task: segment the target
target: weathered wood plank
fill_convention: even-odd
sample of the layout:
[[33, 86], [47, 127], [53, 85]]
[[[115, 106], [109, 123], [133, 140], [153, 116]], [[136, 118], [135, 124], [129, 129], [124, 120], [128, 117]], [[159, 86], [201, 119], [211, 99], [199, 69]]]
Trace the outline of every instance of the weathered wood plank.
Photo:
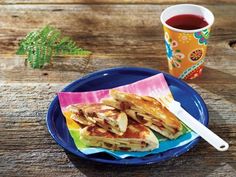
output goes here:
[[[35, 69], [37, 70], [32, 69], [29, 67], [24, 66], [24, 60], [19, 58], [13, 59], [9, 58], [4, 61], [0, 66], [0, 78], [1, 82], [11, 83], [12, 82], [46, 83], [50, 82], [59, 83], [67, 83], [77, 79], [82, 76], [88, 73], [103, 69], [115, 67], [126, 66], [142, 67], [151, 68], [162, 71], [168, 72], [167, 63], [165, 57], [147, 56], [146, 57], [134, 55], [122, 55], [118, 56], [97, 56], [97, 58], [93, 58], [87, 59], [74, 59], [56, 58], [52, 66], [46, 68], [41, 70]], [[220, 57], [212, 58], [208, 58], [205, 69], [203, 71], [203, 75], [197, 79], [186, 82], [200, 84], [206, 83], [210, 84], [211, 83], [219, 84], [219, 88], [222, 88], [221, 84], [232, 84], [236, 83], [236, 78], [235, 61], [236, 60], [232, 61], [233, 57], [223, 57], [222, 61], [220, 61]], [[212, 59], [209, 63], [208, 61]], [[21, 60], [21, 63], [18, 61]]]
[[[36, 5], [25, 5], [9, 6], [5, 5], [0, 9], [1, 31], [1, 53], [13, 53], [19, 40], [23, 37], [30, 31], [35, 30], [47, 24], [50, 24], [55, 26], [62, 30], [65, 35], [70, 35], [73, 39], [77, 40], [78, 44], [90, 49], [96, 49], [96, 53], [102, 51], [107, 53], [111, 51], [109, 47], [119, 47], [115, 52], [120, 53], [122, 48], [125, 51], [129, 50], [130, 52], [134, 51], [132, 47], [137, 47], [136, 51], [145, 52], [145, 54], [156, 53], [155, 49], [163, 48], [162, 27], [159, 18], [160, 12], [168, 6], [162, 5], [146, 5], [142, 6], [136, 5], [130, 5], [128, 6], [122, 5], [66, 5], [62, 6], [58, 5]], [[206, 6], [212, 10], [216, 17], [216, 21], [213, 27], [210, 43], [216, 41], [222, 43], [215, 43], [213, 47], [218, 47], [215, 52], [219, 51], [219, 53], [226, 49], [229, 54], [231, 49], [227, 44], [232, 40], [235, 40], [236, 26], [234, 22], [234, 12], [236, 8], [235, 6], [224, 5], [226, 6]], [[224, 49], [219, 50], [221, 46]], [[140, 50], [142, 46], [144, 50]], [[57, 11], [59, 9], [62, 11]]]
[[[215, 94], [203, 87], [191, 83], [191, 85], [201, 93], [208, 106], [210, 114], [210, 128], [228, 141], [231, 145], [229, 151], [225, 152], [218, 152], [202, 140], [196, 147], [185, 154], [169, 161], [154, 165], [135, 167], [116, 167], [109, 165], [93, 164], [93, 163], [81, 160], [68, 153], [64, 152], [52, 139], [48, 133], [45, 124], [45, 116], [49, 102], [54, 97], [55, 93], [62, 88], [65, 84], [44, 84], [9, 83], [0, 86], [0, 96], [1, 100], [0, 105], [0, 151], [1, 157], [0, 162], [0, 172], [6, 176], [50, 176], [54, 175], [65, 176], [128, 176], [130, 175], [153, 176], [220, 176], [225, 173], [229, 176], [235, 176], [236, 158], [236, 148], [235, 144], [236, 130], [236, 121], [235, 117], [236, 105], [231, 102], [220, 95]], [[235, 84], [226, 84], [221, 87], [230, 87], [235, 88]], [[212, 85], [212, 87], [217, 87], [217, 85]], [[221, 94], [227, 94], [227, 90], [225, 92]], [[200, 173], [199, 169], [204, 169]]]
[[[0, 96], [2, 101], [0, 103], [0, 117], [7, 117], [11, 116], [14, 122], [16, 117], [34, 117], [38, 116], [44, 119], [45, 111], [47, 110], [49, 103], [58, 91], [65, 87], [65, 83], [10, 83], [4, 83], [0, 85]], [[219, 84], [211, 84], [215, 91], [214, 93], [211, 88], [208, 88], [208, 84], [195, 84], [191, 83], [190, 85], [198, 91], [204, 99], [206, 103], [210, 106], [209, 110], [214, 111], [219, 110], [219, 114], [222, 114], [222, 116], [215, 116], [214, 118], [219, 125], [224, 124], [236, 124], [235, 113], [236, 109], [236, 104], [231, 103], [235, 103], [235, 99], [236, 93], [232, 91], [236, 87], [236, 83], [232, 84], [222, 84], [219, 88]], [[36, 100], [40, 100], [40, 102], [35, 102]], [[11, 111], [7, 110], [11, 107]]]
[[[85, 73], [92, 72], [96, 70], [118, 66], [138, 66], [147, 67], [167, 71], [167, 65], [161, 25], [159, 19], [160, 11], [168, 6], [162, 5], [146, 5], [142, 6], [138, 5], [62, 5], [52, 5], [48, 6], [42, 5], [15, 5], [7, 5], [0, 9], [0, 19], [1, 23], [0, 30], [0, 59], [5, 62], [0, 63], [1, 81], [12, 82], [16, 81], [49, 82], [68, 82], [77, 78]], [[37, 29], [47, 24], [51, 24], [62, 30], [64, 34], [72, 37], [81, 46], [94, 52], [91, 58], [65, 57], [55, 57], [54, 65], [48, 67], [43, 70], [33, 70], [24, 66], [24, 58], [19, 56], [14, 55], [17, 48], [18, 41], [30, 31]], [[214, 12], [216, 18], [216, 22], [213, 27], [212, 34], [209, 45], [208, 55], [206, 65], [209, 69], [205, 71], [205, 75], [199, 82], [220, 82], [234, 83], [236, 74], [235, 65], [236, 67], [236, 50], [228, 44], [235, 40], [236, 32], [236, 23], [234, 23], [234, 11], [236, 11], [236, 6], [225, 5], [223, 6], [206, 6]], [[41, 75], [48, 72], [49, 76]]]
[[[66, 0], [68, 1], [60, 0], [2, 0], [4, 4], [171, 4], [176, 3], [174, 4], [182, 3], [186, 3], [186, 1], [184, 0]], [[189, 0], [188, 3], [203, 4], [234, 4], [236, 3], [235, 0], [207, 0], [209, 1], [201, 0]]]
[[[0, 176], [88, 176], [204, 176], [236, 176], [236, 148], [235, 144], [236, 136], [236, 61], [235, 38], [236, 34], [235, 13], [236, 5], [214, 5], [206, 6], [215, 13], [216, 18], [209, 46], [207, 61], [203, 76], [188, 83], [200, 93], [207, 105], [210, 115], [210, 128], [231, 144], [228, 152], [218, 152], [202, 140], [196, 147], [180, 157], [160, 164], [136, 167], [119, 167], [97, 164], [81, 160], [66, 152], [54, 142], [47, 131], [45, 124], [45, 117], [49, 104], [56, 92], [60, 91], [66, 84], [90, 72], [97, 70], [118, 66], [139, 66], [168, 71], [162, 34], [162, 29], [159, 19], [160, 13], [167, 5], [92, 5], [103, 1], [90, 1], [88, 5], [72, 5], [72, 3], [86, 3], [82, 0], [78, 1], [68, 0], [69, 5], [60, 5], [66, 2], [49, 0], [39, 2], [43, 4], [29, 5], [0, 5], [0, 120]], [[15, 56], [18, 42], [28, 32], [39, 28], [47, 24], [50, 24], [57, 27], [77, 41], [78, 45], [93, 51], [93, 55], [89, 58], [83, 58], [75, 56], [69, 57], [56, 57], [52, 66], [48, 66], [41, 70], [34, 70], [24, 65], [24, 57]], [[210, 1], [203, 4], [215, 4], [215, 2], [233, 4], [233, 1]], [[8, 1], [3, 3], [30, 3], [26, 0]], [[172, 1], [150, 1], [144, 2], [161, 4], [174, 2]], [[137, 0], [121, 2], [124, 3], [137, 3]], [[112, 2], [107, 0], [108, 3], [121, 3], [116, 0]], [[35, 0], [31, 3], [39, 3]], [[52, 5], [42, 5], [47, 3]], [[197, 3], [203, 3], [201, 0]]]
[[194, 176], [198, 177], [205, 176], [222, 176], [226, 175], [230, 177], [235, 177], [235, 160], [233, 157], [232, 152], [224, 152], [225, 158], [224, 162], [222, 162], [222, 155], [207, 147], [206, 143], [201, 142], [201, 143], [187, 153], [175, 159], [155, 165], [132, 167], [122, 166], [124, 167], [119, 167], [108, 165], [94, 164], [77, 158], [58, 149], [58, 145], [51, 146], [51, 150], [43, 149], [21, 152], [23, 151], [13, 151], [7, 154], [4, 154], [4, 162], [1, 164], [7, 167], [12, 166], [12, 168], [6, 168], [2, 171], [5, 176], [55, 176], [53, 175], [73, 177], [74, 176], [84, 177], [85, 176], [89, 177], [102, 176], [106, 177], [115, 176], [123, 177], [132, 175], [143, 176]]

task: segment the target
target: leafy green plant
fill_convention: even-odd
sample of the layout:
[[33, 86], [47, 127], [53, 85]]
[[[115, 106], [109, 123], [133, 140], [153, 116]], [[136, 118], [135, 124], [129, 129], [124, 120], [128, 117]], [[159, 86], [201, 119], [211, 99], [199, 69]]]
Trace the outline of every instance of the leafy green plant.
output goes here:
[[75, 42], [68, 37], [62, 37], [61, 32], [55, 28], [50, 26], [47, 26], [42, 29], [34, 32], [30, 32], [25, 38], [20, 41], [18, 50], [17, 50], [16, 54], [21, 55], [27, 55], [26, 61], [30, 64], [32, 68], [42, 68], [45, 64], [50, 63], [51, 63], [52, 57], [52, 56], [59, 55], [87, 55], [91, 54], [91, 52], [87, 50], [77, 47], [76, 42]]

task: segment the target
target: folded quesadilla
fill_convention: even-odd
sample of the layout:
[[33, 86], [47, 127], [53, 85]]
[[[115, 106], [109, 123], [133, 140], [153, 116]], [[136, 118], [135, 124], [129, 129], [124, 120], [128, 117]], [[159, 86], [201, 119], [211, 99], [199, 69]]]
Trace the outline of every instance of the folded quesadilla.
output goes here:
[[82, 109], [88, 105], [73, 104], [75, 105], [69, 105], [67, 108], [66, 107], [67, 111], [71, 112], [71, 114], [70, 118], [77, 122], [78, 123], [82, 125], [91, 125], [95, 123], [95, 121], [87, 119], [84, 114], [83, 110]]
[[143, 125], [137, 122], [134, 122], [134, 120], [131, 124], [129, 119], [129, 124], [125, 133], [121, 136], [113, 134], [102, 128], [98, 126], [94, 125], [87, 126], [81, 130], [80, 131], [80, 138], [87, 146], [98, 147], [102, 147], [108, 149], [114, 150], [129, 151], [149, 151], [158, 148], [159, 144], [158, 140], [151, 130]]
[[147, 96], [139, 96], [135, 94], [127, 93], [116, 90], [110, 90], [110, 94], [112, 98], [107, 98], [102, 100], [103, 104], [109, 105], [118, 109], [125, 112], [126, 114], [138, 122], [143, 124], [149, 127], [155, 131], [166, 137], [170, 139], [174, 139], [181, 135], [182, 133], [183, 127], [181, 123], [175, 115], [174, 115], [162, 105], [159, 101], [154, 98]]
[[91, 104], [79, 105], [80, 104], [75, 105], [71, 105], [66, 109], [71, 112], [72, 112], [71, 117], [74, 120], [83, 125], [89, 125], [96, 124], [103, 128], [104, 129], [114, 133], [118, 135], [121, 135], [126, 131], [127, 127], [128, 121], [126, 113], [123, 112], [115, 108], [99, 103], [93, 103], [95, 104]]

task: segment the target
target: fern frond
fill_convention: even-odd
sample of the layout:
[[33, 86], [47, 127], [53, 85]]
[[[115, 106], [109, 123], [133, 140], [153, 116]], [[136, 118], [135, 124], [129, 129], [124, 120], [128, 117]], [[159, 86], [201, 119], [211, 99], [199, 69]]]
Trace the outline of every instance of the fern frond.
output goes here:
[[26, 54], [26, 52], [23, 46], [21, 45], [20, 45], [16, 53], [18, 55], [22, 55]]
[[17, 50], [16, 54], [21, 55], [27, 55], [27, 59], [26, 59], [33, 69], [34, 68], [42, 68], [46, 63], [50, 63], [53, 55], [87, 55], [91, 54], [91, 52], [78, 47], [74, 41], [68, 37], [63, 37], [61, 36], [61, 32], [53, 27], [49, 26], [47, 26], [42, 29], [34, 32], [30, 32], [25, 38], [20, 41], [18, 50]]

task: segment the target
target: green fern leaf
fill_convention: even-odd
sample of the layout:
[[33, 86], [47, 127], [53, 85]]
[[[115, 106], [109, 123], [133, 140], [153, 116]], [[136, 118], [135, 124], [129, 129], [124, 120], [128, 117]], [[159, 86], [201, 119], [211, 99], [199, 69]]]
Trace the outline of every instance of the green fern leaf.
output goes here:
[[32, 63], [33, 61], [33, 51], [34, 50], [30, 49], [28, 51], [28, 59], [27, 57], [28, 62]]
[[89, 55], [92, 53], [91, 52], [78, 47], [74, 41], [68, 37], [62, 37], [61, 32], [53, 27], [49, 26], [47, 26], [42, 29], [34, 32], [30, 32], [25, 38], [20, 41], [18, 51], [17, 49], [16, 54], [21, 55], [27, 55], [27, 61], [31, 66], [33, 68], [41, 68], [46, 64], [51, 62], [53, 54], [54, 55]]
[[26, 52], [23, 46], [21, 44], [16, 53], [18, 55], [24, 55]]

